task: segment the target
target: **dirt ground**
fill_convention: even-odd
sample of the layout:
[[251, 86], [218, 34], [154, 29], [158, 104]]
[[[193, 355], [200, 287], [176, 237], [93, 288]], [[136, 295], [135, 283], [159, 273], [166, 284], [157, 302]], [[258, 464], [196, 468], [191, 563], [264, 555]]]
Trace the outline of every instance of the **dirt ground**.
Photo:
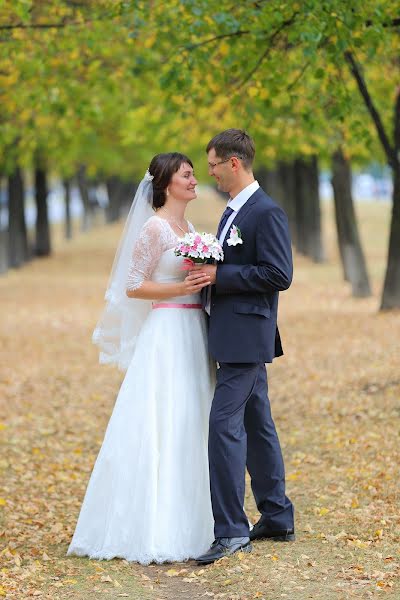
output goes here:
[[[268, 368], [271, 403], [283, 449], [287, 473], [287, 490], [296, 507], [297, 542], [288, 544], [256, 541], [252, 555], [238, 555], [201, 569], [193, 563], [143, 567], [118, 560], [103, 562], [65, 556], [89, 476], [123, 375], [115, 369], [98, 365], [96, 348], [91, 344], [91, 334], [101, 309], [105, 286], [122, 225], [101, 226], [67, 244], [57, 231], [54, 257], [35, 261], [0, 278], [1, 327], [0, 332], [0, 433], [2, 440], [0, 510], [0, 597], [23, 600], [28, 598], [86, 600], [127, 598], [157, 600], [220, 598], [227, 600], [330, 599], [400, 598], [399, 431], [400, 403], [400, 312], [378, 313], [387, 241], [389, 207], [380, 203], [357, 206], [375, 296], [364, 300], [353, 299], [342, 277], [338, 260], [330, 205], [324, 205], [324, 232], [328, 262], [319, 266], [297, 256], [292, 288], [280, 296], [280, 327], [286, 355]], [[199, 229], [214, 231], [224, 203], [205, 193], [190, 208], [191, 219]], [[250, 519], [258, 518], [248, 485], [246, 506]]]

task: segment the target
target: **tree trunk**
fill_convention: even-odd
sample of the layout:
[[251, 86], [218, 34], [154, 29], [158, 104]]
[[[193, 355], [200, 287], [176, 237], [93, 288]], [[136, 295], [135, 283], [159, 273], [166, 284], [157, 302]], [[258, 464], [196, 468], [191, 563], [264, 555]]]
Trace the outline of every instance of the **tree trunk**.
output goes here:
[[78, 186], [83, 206], [83, 214], [82, 225], [81, 227], [82, 231], [88, 231], [92, 227], [93, 223], [93, 208], [90, 201], [89, 192], [88, 186], [86, 178], [86, 170], [84, 166], [81, 166], [78, 171], [77, 178]]
[[24, 184], [21, 171], [18, 166], [8, 179], [8, 208], [9, 212], [8, 241], [9, 265], [12, 269], [20, 266], [29, 259], [29, 250], [27, 233], [24, 208]]
[[381, 310], [400, 308], [400, 164], [393, 171], [393, 198], [392, 213], [389, 242], [387, 265], [381, 303]]
[[278, 168], [283, 191], [282, 201], [282, 205], [288, 217], [290, 231], [293, 245], [296, 246], [296, 206], [295, 167], [293, 162], [290, 163], [281, 161], [278, 164]]
[[296, 249], [302, 254], [311, 258], [318, 263], [325, 261], [322, 244], [321, 227], [321, 218], [318, 175], [318, 165], [316, 157], [312, 157], [308, 162], [303, 159], [297, 159], [295, 162], [295, 182], [296, 204]]
[[71, 184], [69, 179], [65, 179], [63, 183], [64, 183], [65, 197], [64, 196], [65, 202], [65, 238], [69, 240], [72, 239], [72, 232], [71, 209]]
[[9, 259], [8, 256], [8, 232], [5, 230], [0, 228], [0, 274], [7, 272]]
[[[6, 228], [3, 222], [3, 217], [5, 210], [3, 210], [6, 204], [0, 201], [0, 274], [5, 273], [8, 269], [8, 236]], [[4, 190], [3, 191], [2, 180], [0, 176], [0, 197], [2, 197]]]
[[255, 173], [255, 176], [260, 185], [268, 195], [269, 195], [284, 209], [288, 217], [292, 241], [294, 244], [295, 238], [294, 200], [294, 176], [293, 165], [279, 161], [274, 169], [268, 169], [262, 165]]
[[50, 226], [49, 228], [48, 210], [47, 199], [48, 193], [46, 171], [40, 167], [35, 168], [35, 197], [37, 210], [36, 225], [35, 255], [41, 257], [51, 255]]
[[359, 235], [351, 189], [351, 171], [349, 162], [345, 158], [341, 149], [339, 149], [332, 155], [332, 183], [334, 194], [335, 217], [336, 221], [338, 242], [345, 280], [350, 282], [352, 286], [352, 295], [356, 297], [367, 297], [371, 295], [371, 290], [364, 256]]
[[394, 132], [392, 145], [386, 131], [380, 115], [372, 99], [361, 69], [352, 52], [346, 51], [344, 56], [350, 67], [351, 72], [355, 80], [366, 107], [371, 117], [389, 164], [393, 171], [393, 199], [387, 265], [380, 310], [400, 308], [400, 87], [397, 88], [394, 110]]
[[109, 223], [114, 222], [119, 220], [121, 212], [122, 199], [123, 195], [124, 187], [122, 181], [117, 177], [114, 176], [107, 179], [106, 184], [108, 196], [108, 205], [105, 212], [106, 214], [106, 222]]
[[280, 205], [283, 206], [284, 198], [284, 189], [280, 178], [280, 174], [277, 168], [273, 169], [268, 169], [262, 165], [255, 174], [257, 180], [266, 193]]
[[121, 201], [121, 205], [120, 212], [124, 212], [127, 208], [129, 210], [131, 206], [136, 192], [138, 187], [138, 184], [132, 181], [128, 182], [124, 182], [123, 187]]

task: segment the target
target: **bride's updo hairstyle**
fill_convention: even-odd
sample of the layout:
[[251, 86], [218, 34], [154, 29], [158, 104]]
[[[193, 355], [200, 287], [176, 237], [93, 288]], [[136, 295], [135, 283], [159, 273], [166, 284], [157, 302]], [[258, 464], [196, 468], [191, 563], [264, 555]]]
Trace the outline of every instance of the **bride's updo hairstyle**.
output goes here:
[[166, 203], [166, 190], [170, 182], [172, 177], [179, 169], [182, 164], [187, 163], [193, 168], [192, 162], [186, 155], [175, 152], [170, 153], [164, 153], [154, 156], [150, 163], [148, 171], [153, 177], [152, 183], [153, 187], [153, 208], [156, 209], [160, 208]]

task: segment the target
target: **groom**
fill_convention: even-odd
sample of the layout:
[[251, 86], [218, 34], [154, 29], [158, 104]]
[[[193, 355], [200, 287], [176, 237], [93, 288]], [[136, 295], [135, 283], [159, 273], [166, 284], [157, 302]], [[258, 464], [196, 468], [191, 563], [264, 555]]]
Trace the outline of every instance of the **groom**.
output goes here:
[[[270, 410], [265, 364], [283, 354], [277, 323], [278, 293], [288, 288], [292, 279], [292, 254], [287, 219], [283, 210], [261, 189], [252, 172], [252, 165], [255, 153], [254, 142], [245, 131], [229, 129], [215, 136], [207, 146], [209, 174], [216, 178], [219, 190], [229, 193], [230, 199], [219, 224], [217, 236], [222, 244], [225, 256], [224, 263], [217, 265], [200, 265], [195, 268], [208, 274], [212, 283], [205, 307], [209, 315], [209, 352], [219, 364], [216, 388], [210, 415], [209, 438], [209, 460], [211, 495], [215, 526], [215, 540], [210, 549], [196, 560], [203, 565], [239, 551], [252, 551], [250, 540], [266, 538], [276, 541], [291, 541], [295, 539], [293, 505], [285, 493], [284, 465], [280, 445]], [[251, 531], [244, 509], [245, 475], [246, 466], [251, 478], [251, 485], [261, 518]]]

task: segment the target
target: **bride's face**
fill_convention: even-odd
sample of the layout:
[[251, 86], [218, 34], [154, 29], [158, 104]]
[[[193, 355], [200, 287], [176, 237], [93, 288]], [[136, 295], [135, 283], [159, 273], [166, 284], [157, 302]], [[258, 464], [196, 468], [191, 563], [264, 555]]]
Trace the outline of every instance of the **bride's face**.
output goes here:
[[183, 163], [175, 174], [174, 173], [168, 186], [169, 194], [176, 199], [187, 202], [197, 197], [195, 189], [197, 182], [196, 178], [194, 176], [193, 168], [187, 163]]

